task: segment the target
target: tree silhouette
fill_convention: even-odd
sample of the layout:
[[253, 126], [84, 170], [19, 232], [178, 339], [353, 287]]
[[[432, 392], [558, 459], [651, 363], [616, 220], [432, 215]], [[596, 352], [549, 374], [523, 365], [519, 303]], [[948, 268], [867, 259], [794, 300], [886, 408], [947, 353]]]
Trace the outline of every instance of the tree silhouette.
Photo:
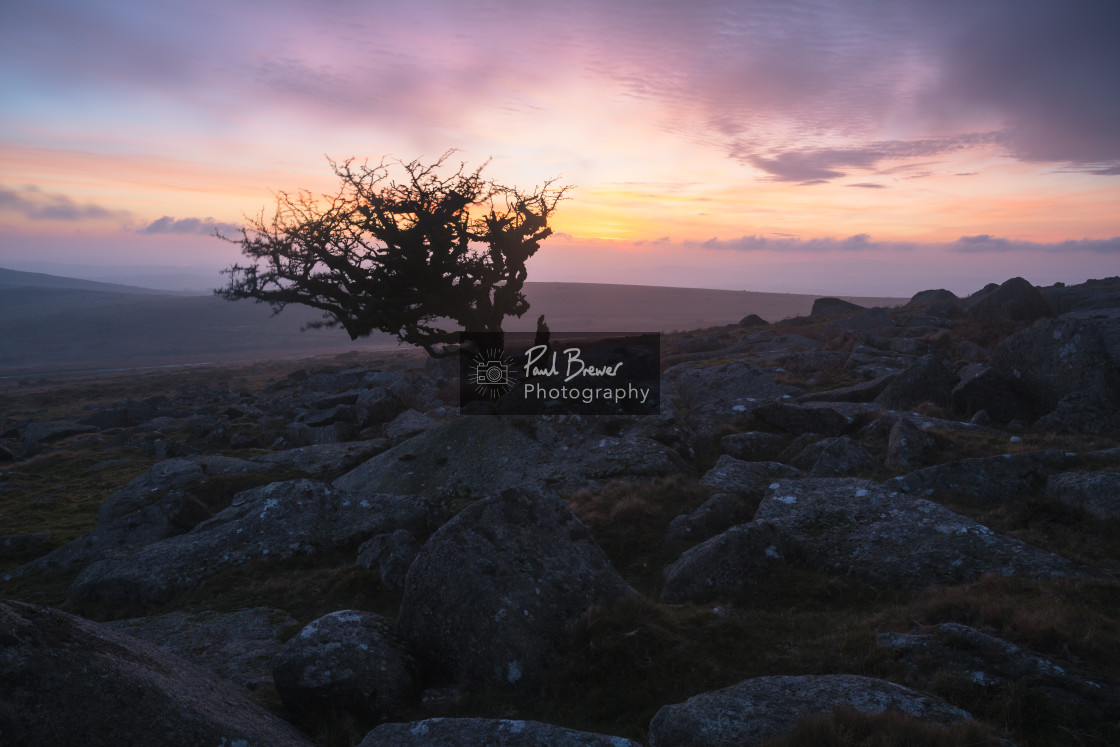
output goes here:
[[547, 221], [567, 189], [549, 180], [529, 193], [482, 178], [484, 165], [470, 172], [463, 163], [448, 177], [439, 174], [453, 150], [429, 165], [384, 159], [375, 166], [355, 164], [354, 159], [329, 164], [341, 183], [337, 193], [316, 199], [308, 192], [278, 193], [275, 214], [266, 221], [263, 211], [242, 229], [240, 237], [229, 238], [252, 263], [228, 267], [229, 285], [214, 292], [228, 300], [249, 299], [269, 303], [276, 314], [292, 302], [320, 309], [325, 317], [309, 327], [343, 327], [353, 340], [377, 330], [394, 334], [403, 342], [419, 345], [435, 358], [450, 354], [444, 346], [458, 341], [460, 329], [470, 337], [486, 333], [501, 336], [504, 317], [523, 315], [529, 307], [522, 290], [526, 277], [526, 262], [552, 232]]

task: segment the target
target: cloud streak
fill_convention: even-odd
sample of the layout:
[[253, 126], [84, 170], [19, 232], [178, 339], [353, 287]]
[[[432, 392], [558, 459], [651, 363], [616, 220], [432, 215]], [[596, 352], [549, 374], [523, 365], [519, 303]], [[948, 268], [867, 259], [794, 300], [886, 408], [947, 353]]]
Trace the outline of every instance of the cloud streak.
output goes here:
[[0, 211], [13, 212], [33, 221], [52, 221], [71, 222], [108, 219], [127, 220], [131, 218], [131, 212], [119, 210], [111, 210], [93, 203], [79, 203], [64, 194], [47, 194], [34, 187], [27, 187], [20, 191], [0, 188]]

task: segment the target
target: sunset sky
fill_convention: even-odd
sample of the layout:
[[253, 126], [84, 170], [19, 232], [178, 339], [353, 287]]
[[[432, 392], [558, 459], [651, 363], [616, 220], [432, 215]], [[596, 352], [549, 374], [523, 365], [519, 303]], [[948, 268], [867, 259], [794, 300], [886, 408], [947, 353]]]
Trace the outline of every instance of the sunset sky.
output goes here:
[[434, 158], [450, 148], [497, 180], [529, 188], [553, 176], [575, 187], [552, 222], [557, 233], [531, 262], [529, 279], [905, 296], [924, 288], [945, 287], [962, 294], [1018, 274], [1039, 285], [1120, 273], [1120, 3], [1067, 0], [892, 2], [579, 0], [450, 2], [162, 0], [4, 2], [0, 39], [0, 266], [22, 269], [110, 266], [126, 276], [131, 267], [172, 267], [210, 273], [237, 260], [237, 248], [209, 235], [271, 205], [275, 190], [332, 190], [328, 158]]

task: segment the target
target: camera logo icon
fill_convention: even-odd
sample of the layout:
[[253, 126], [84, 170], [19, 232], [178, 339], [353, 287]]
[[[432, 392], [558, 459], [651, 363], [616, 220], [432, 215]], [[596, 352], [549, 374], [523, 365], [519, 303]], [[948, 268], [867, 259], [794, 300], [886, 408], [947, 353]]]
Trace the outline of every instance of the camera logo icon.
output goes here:
[[500, 349], [492, 349], [476, 355], [472, 362], [473, 366], [471, 378], [479, 395], [495, 399], [499, 398], [513, 388], [515, 377], [512, 368], [513, 360]]

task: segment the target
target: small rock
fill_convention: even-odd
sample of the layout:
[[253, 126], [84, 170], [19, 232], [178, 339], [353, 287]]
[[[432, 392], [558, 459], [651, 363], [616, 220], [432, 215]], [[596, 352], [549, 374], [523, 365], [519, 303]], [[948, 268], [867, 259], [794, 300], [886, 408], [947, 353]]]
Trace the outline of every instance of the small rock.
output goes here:
[[363, 719], [378, 720], [393, 717], [417, 692], [411, 662], [387, 621], [374, 613], [352, 610], [343, 610], [330, 613], [311, 622], [281, 648], [274, 658], [273, 675], [277, 691], [287, 707], [298, 712], [320, 709], [324, 711], [341, 710]]

